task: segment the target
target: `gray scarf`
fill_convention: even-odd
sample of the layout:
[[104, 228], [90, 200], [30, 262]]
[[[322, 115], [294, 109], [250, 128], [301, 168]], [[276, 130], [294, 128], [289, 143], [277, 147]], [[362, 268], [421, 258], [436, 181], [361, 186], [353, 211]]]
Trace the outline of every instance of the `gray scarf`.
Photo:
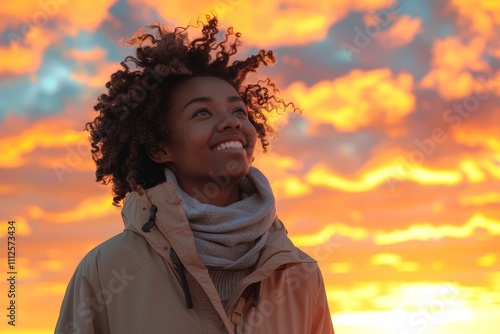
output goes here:
[[239, 184], [242, 200], [225, 207], [220, 207], [203, 203], [185, 193], [178, 185], [175, 175], [170, 169], [166, 168], [165, 173], [167, 181], [173, 182], [181, 199], [192, 231], [194, 236], [197, 249], [202, 262], [210, 269], [235, 270], [250, 268], [257, 262], [260, 251], [267, 241], [268, 231], [274, 220], [276, 213], [274, 196], [267, 178], [256, 168], [250, 167], [248, 174]]

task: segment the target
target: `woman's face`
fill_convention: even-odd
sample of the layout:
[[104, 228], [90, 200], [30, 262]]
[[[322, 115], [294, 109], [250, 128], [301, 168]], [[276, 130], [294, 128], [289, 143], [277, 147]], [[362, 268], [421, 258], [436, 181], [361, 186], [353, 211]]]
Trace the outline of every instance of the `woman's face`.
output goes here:
[[196, 77], [184, 82], [177, 87], [173, 94], [171, 108], [167, 111], [168, 131], [168, 139], [161, 147], [161, 151], [170, 167], [174, 172], [182, 189], [188, 193], [203, 191], [209, 182], [223, 188], [243, 178], [247, 173], [252, 159], [257, 137], [256, 130], [249, 120], [246, 107], [241, 98], [234, 88], [224, 80], [214, 77]]

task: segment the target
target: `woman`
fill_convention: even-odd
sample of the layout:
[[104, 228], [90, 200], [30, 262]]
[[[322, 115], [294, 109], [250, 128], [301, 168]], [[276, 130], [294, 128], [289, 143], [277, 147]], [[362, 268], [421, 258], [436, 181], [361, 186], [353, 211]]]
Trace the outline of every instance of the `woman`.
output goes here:
[[[274, 53], [262, 51], [242, 61], [229, 62], [240, 44], [239, 35], [229, 29], [224, 41], [217, 42], [217, 19], [208, 17], [202, 29], [202, 37], [189, 42], [184, 28], [168, 31], [160, 24], [149, 28], [157, 33], [141, 31], [128, 43], [139, 44], [135, 57], [127, 57], [122, 64], [124, 69], [113, 74], [107, 84], [108, 94], [101, 95], [95, 109], [100, 113], [87, 127], [91, 134], [92, 152], [97, 166], [96, 179], [103, 183], [112, 182], [115, 206], [124, 199], [122, 214], [125, 225], [124, 231], [90, 251], [79, 265], [68, 286], [55, 333], [333, 333], [322, 276], [315, 261], [292, 245], [281, 222], [277, 217], [273, 193], [265, 176], [251, 165], [257, 140], [265, 151], [273, 130], [267, 123], [264, 112], [275, 112], [288, 106], [274, 96], [275, 88], [269, 81], [243, 85], [247, 74], [275, 61]], [[131, 71], [126, 61], [134, 62], [138, 69]]]

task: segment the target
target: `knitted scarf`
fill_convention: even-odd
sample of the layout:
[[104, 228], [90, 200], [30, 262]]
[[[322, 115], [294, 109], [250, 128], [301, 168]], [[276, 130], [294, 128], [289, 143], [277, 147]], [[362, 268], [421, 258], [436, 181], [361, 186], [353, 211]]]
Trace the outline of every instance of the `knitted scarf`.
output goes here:
[[220, 207], [203, 203], [185, 193], [179, 186], [175, 174], [166, 167], [165, 174], [167, 181], [173, 182], [182, 201], [194, 237], [197, 250], [202, 261], [209, 269], [232, 270], [239, 270], [252, 267], [257, 261], [261, 250], [267, 241], [268, 231], [274, 220], [276, 213], [274, 196], [267, 178], [256, 168], [250, 167], [247, 176], [240, 181], [239, 185], [241, 200], [225, 207]]

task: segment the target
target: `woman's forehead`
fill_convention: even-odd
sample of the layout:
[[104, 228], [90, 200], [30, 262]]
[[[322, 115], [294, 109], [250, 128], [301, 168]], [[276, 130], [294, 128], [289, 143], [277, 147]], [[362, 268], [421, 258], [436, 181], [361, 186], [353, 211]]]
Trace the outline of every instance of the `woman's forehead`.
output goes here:
[[184, 109], [187, 105], [197, 102], [226, 101], [232, 102], [234, 101], [241, 100], [241, 98], [235, 89], [229, 83], [222, 79], [215, 77], [208, 76], [206, 77], [195, 77], [188, 80], [179, 85], [175, 90], [175, 94], [173, 94], [173, 104], [176, 108], [180, 107]]

